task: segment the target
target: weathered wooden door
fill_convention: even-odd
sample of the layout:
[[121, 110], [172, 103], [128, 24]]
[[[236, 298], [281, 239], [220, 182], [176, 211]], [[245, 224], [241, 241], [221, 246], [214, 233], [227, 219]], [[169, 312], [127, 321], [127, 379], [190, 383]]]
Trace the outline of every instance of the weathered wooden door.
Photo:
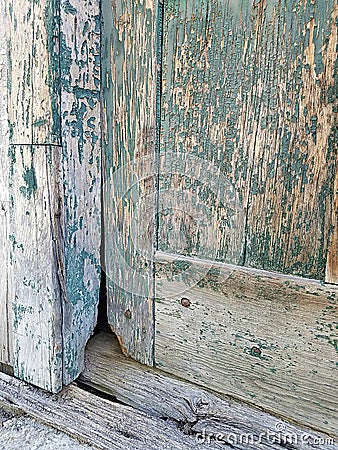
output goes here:
[[301, 0], [167, 0], [163, 2], [118, 0], [112, 4], [104, 2], [103, 60], [105, 136], [105, 200], [106, 265], [109, 295], [109, 319], [126, 353], [147, 364], [154, 364], [171, 373], [282, 414], [309, 425], [331, 431], [337, 431], [337, 297], [338, 291], [337, 228], [338, 186], [337, 163], [337, 1]]
[[99, 296], [101, 231], [100, 100], [100, 14], [99, 1], [71, 1], [43, 0], [36, 2], [28, 0], [0, 1], [0, 260], [0, 363], [13, 366], [15, 376], [48, 390], [56, 392], [77, 377], [83, 367], [84, 348], [95, 326]]

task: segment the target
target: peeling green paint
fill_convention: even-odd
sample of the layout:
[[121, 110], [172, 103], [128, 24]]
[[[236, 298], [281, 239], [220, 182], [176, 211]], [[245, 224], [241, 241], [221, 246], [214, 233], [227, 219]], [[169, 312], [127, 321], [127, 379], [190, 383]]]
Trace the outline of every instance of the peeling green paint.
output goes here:
[[[164, 88], [162, 102], [161, 135], [161, 155], [169, 159], [174, 167], [177, 159], [193, 154], [220, 168], [222, 172], [236, 187], [247, 214], [245, 251], [243, 257], [232, 261], [226, 259], [227, 241], [217, 205], [217, 199], [206, 196], [206, 189], [193, 190], [185, 178], [179, 183], [179, 188], [190, 194], [196, 204], [206, 205], [215, 218], [211, 226], [205, 218], [204, 227], [219, 227], [217, 244], [221, 247], [214, 259], [274, 271], [324, 280], [327, 258], [330, 208], [332, 204], [334, 179], [337, 169], [336, 137], [331, 136], [323, 142], [326, 132], [322, 114], [317, 113], [331, 103], [337, 108], [335, 89], [337, 76], [332, 77], [327, 68], [326, 52], [332, 51], [335, 0], [324, 2], [307, 0], [297, 4], [287, 1], [268, 0], [252, 6], [252, 2], [246, 0], [235, 5], [218, 0], [190, 3], [183, 0], [167, 1], [165, 5], [164, 34]], [[203, 228], [188, 226], [191, 219], [188, 213], [180, 215], [176, 212], [183, 208], [192, 211], [177, 198], [177, 209], [160, 209], [160, 250], [176, 253], [168, 233], [175, 225], [188, 244], [178, 253], [209, 259], [208, 241], [206, 246], [201, 246], [198, 234]], [[171, 198], [175, 199], [177, 184], [175, 177], [160, 177], [160, 187], [163, 192], [171, 192]], [[312, 92], [312, 98], [307, 98], [307, 92]], [[163, 195], [163, 205], [168, 202]]]
[[[64, 170], [64, 182], [65, 250], [66, 297], [64, 305], [63, 341], [64, 349], [63, 361], [64, 371], [64, 382], [68, 384], [81, 373], [84, 357], [84, 348], [96, 324], [100, 277], [100, 256], [101, 212], [100, 208], [101, 134], [100, 112], [101, 68], [101, 53], [100, 49], [101, 35], [100, 4], [97, 0], [83, 7], [77, 3], [75, 8], [71, 0], [65, 0], [61, 5], [60, 58], [60, 77], [63, 102], [62, 117], [62, 166]], [[76, 30], [72, 29], [74, 21], [77, 25]]]
[[67, 13], [72, 14], [72, 15], [76, 15], [78, 11], [77, 10], [71, 3], [69, 0], [67, 0], [63, 2], [62, 6], [66, 14]]
[[23, 178], [26, 184], [25, 186], [20, 187], [20, 191], [29, 201], [31, 198], [37, 190], [37, 183], [36, 179], [35, 170], [33, 166], [30, 167], [25, 169], [23, 174]]
[[18, 330], [19, 323], [23, 320], [26, 314], [31, 314], [35, 313], [33, 307], [29, 307], [15, 303], [13, 303], [13, 309], [12, 307], [13, 313], [13, 326], [15, 331], [17, 332]]

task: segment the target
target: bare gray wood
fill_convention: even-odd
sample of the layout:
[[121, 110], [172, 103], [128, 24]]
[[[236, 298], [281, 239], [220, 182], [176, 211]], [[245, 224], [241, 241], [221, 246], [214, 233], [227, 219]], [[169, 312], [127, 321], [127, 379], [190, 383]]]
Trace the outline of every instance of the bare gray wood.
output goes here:
[[6, 5], [6, 24], [5, 28], [10, 62], [8, 66], [9, 82], [7, 87], [11, 100], [8, 106], [11, 142], [15, 144], [43, 144], [60, 145], [60, 104], [59, 51], [59, 12], [57, 0], [42, 0], [38, 2], [32, 2], [25, 0], [10, 0]]
[[[116, 339], [113, 335], [106, 333], [100, 333], [89, 341], [86, 353], [86, 368], [80, 379], [85, 384], [115, 397], [120, 401], [153, 416], [174, 420], [184, 429], [193, 433], [204, 432], [206, 436], [214, 436], [218, 433], [240, 435], [248, 434], [256, 437], [257, 441], [259, 436], [269, 432], [273, 435], [278, 427], [293, 436], [300, 436], [309, 433], [324, 440], [328, 437], [303, 428], [298, 427], [272, 415], [229, 398], [218, 395], [202, 388], [170, 376], [162, 371], [145, 367], [123, 355]], [[271, 448], [280, 448], [271, 441]], [[294, 447], [301, 448], [299, 439]], [[239, 442], [233, 447], [240, 448]], [[265, 446], [270, 447], [266, 441]], [[257, 448], [261, 448], [257, 442]]]
[[62, 236], [62, 210], [59, 205], [61, 177], [61, 149], [57, 147], [25, 145], [27, 146], [10, 146], [10, 174], [9, 185], [10, 203], [9, 226], [10, 266], [13, 273], [12, 283], [13, 295], [9, 305], [12, 309], [13, 315], [12, 323], [13, 329], [13, 363], [15, 376], [51, 391], [59, 391], [62, 386], [62, 318], [59, 269], [62, 264], [62, 253], [63, 243], [58, 234]]
[[51, 395], [0, 373], [0, 406], [24, 412], [47, 425], [52, 426], [76, 438], [81, 442], [87, 443], [100, 450], [120, 449], [125, 450], [178, 450], [201, 449], [219, 449], [224, 448], [224, 444], [200, 445], [194, 437], [190, 437], [180, 430], [175, 422], [152, 417], [127, 406], [111, 402], [91, 394], [73, 385], [66, 388], [59, 395]]
[[338, 284], [338, 170], [335, 177], [334, 187], [334, 191], [335, 195], [333, 199], [332, 206], [331, 223], [333, 227], [331, 236], [330, 237], [330, 242], [327, 261], [326, 270], [326, 275], [325, 282], [330, 283]]
[[[12, 329], [10, 293], [10, 264], [9, 255], [10, 251], [9, 246], [9, 222], [8, 218], [9, 214], [9, 202], [5, 200], [0, 200], [0, 259], [1, 263], [0, 274], [0, 362], [7, 364], [11, 364], [12, 348], [12, 337], [11, 333]], [[0, 158], [2, 157], [2, 145], [0, 148]], [[0, 181], [0, 190], [3, 187]]]
[[327, 432], [337, 433], [338, 427], [337, 404], [338, 392], [337, 381], [337, 303], [338, 291], [336, 285], [327, 285], [310, 280], [251, 269], [158, 253], [156, 267], [156, 339], [155, 358], [157, 367], [198, 384], [235, 397], [308, 426]]
[[102, 55], [103, 75], [103, 141], [105, 158], [104, 165], [104, 213], [105, 267], [108, 289], [108, 318], [112, 328], [117, 335], [126, 354], [130, 355], [146, 364], [153, 364], [154, 321], [153, 316], [153, 259], [155, 235], [155, 181], [157, 172], [155, 157], [156, 123], [157, 37], [158, 2], [150, 0], [136, 2], [132, 0], [118, 0], [113, 3], [103, 2], [103, 51]]
[[[9, 354], [13, 345], [13, 363], [16, 376], [53, 391], [61, 389], [63, 383], [70, 383], [83, 369], [84, 347], [95, 326], [100, 282], [101, 209], [101, 152], [100, 129], [100, 13], [99, 2], [62, 1], [61, 10], [57, 0], [45, 0], [33, 3], [20, 1], [2, 3], [7, 13], [2, 15], [7, 39], [3, 40], [2, 60], [8, 54], [8, 62], [2, 62], [1, 99], [8, 98], [8, 104], [1, 112], [1, 126], [7, 126], [7, 108], [9, 122], [8, 137], [14, 146], [1, 148], [1, 206], [4, 216], [0, 218], [4, 237], [0, 255], [3, 261], [12, 260], [1, 274], [1, 292], [8, 299], [0, 303], [1, 313], [0, 338], [2, 358], [9, 362]], [[15, 333], [13, 343], [9, 342], [13, 325]], [[60, 119], [62, 112], [62, 130]]]

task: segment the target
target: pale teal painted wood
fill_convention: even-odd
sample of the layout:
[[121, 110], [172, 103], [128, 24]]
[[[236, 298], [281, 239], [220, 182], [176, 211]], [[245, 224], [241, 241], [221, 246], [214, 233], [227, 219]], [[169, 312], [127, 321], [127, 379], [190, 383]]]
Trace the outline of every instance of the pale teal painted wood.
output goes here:
[[153, 306], [154, 288], [153, 258], [155, 239], [155, 185], [157, 172], [155, 157], [156, 131], [157, 30], [158, 2], [150, 0], [139, 1], [121, 0], [112, 3], [107, 0], [103, 2], [103, 52], [102, 56], [103, 104], [104, 185], [104, 219], [105, 269], [107, 277], [108, 297], [108, 318], [113, 331], [117, 334], [124, 352], [147, 364], [153, 364], [154, 328]]
[[59, 269], [62, 262], [63, 253], [62, 249], [63, 243], [60, 239], [62, 235], [60, 217], [62, 217], [59, 204], [61, 184], [61, 147], [27, 146], [10, 146], [9, 152], [10, 158], [9, 195], [10, 199], [9, 220], [10, 268], [12, 274], [10, 291], [13, 297], [7, 299], [12, 315], [12, 362], [15, 376], [50, 391], [56, 392], [62, 389], [62, 354], [63, 350], [62, 335], [62, 311], [60, 277]]
[[0, 3], [0, 160], [1, 164], [0, 177], [0, 262], [1, 266], [0, 273], [0, 363], [10, 364], [12, 360], [11, 319], [11, 311], [9, 307], [9, 303], [11, 284], [11, 273], [9, 261], [9, 204], [9, 193], [8, 189], [9, 181], [9, 162], [7, 157], [8, 153], [9, 140], [8, 111], [7, 105], [8, 99], [7, 83], [8, 79], [7, 69], [8, 65], [8, 59], [6, 43], [6, 38], [5, 1], [1, 0]]
[[84, 354], [85, 346], [96, 325], [100, 286], [101, 256], [101, 158], [100, 47], [101, 28], [100, 19], [100, 1], [61, 0], [60, 64], [61, 68], [61, 126], [64, 214], [65, 229], [64, 240], [63, 344], [64, 348], [63, 359], [64, 372], [63, 377], [64, 383], [68, 384], [76, 378], [84, 368]]
[[[168, 0], [164, 2], [165, 15], [164, 26], [161, 155], [163, 159], [160, 200], [160, 250], [250, 266], [324, 280], [329, 252], [333, 253], [338, 246], [336, 209], [333, 203], [338, 196], [333, 184], [337, 173], [337, 4], [335, 0], [293, 2], [286, 0], [249, 1], [205, 0], [198, 1]], [[227, 188], [224, 179], [233, 184], [245, 216], [235, 217], [232, 206], [222, 203], [221, 195]], [[181, 175], [176, 164], [186, 164], [188, 170], [201, 164], [196, 160], [203, 161], [205, 169]], [[224, 177], [216, 190], [212, 184], [216, 168]], [[337, 256], [328, 264], [336, 267], [329, 272], [336, 272]], [[236, 233], [244, 221], [245, 233]], [[330, 282], [336, 277], [331, 274]]]
[[[324, 281], [337, 283], [338, 212], [337, 91], [337, 33], [338, 3], [334, 0], [266, 0], [258, 1], [198, 0], [165, 0], [161, 117], [158, 263], [155, 267], [156, 278], [155, 295], [155, 364], [165, 371], [303, 423], [337, 434], [336, 398], [337, 394], [337, 286]], [[231, 184], [238, 197], [228, 188]]]
[[[15, 375], [45, 389], [55, 392], [75, 379], [83, 368], [84, 348], [95, 327], [100, 283], [101, 207], [100, 84], [100, 10], [98, 1], [92, 2], [45, 0], [35, 3], [20, 0], [1, 3], [7, 39], [6, 45], [8, 63], [0, 65], [6, 74], [3, 93], [5, 110], [1, 112], [1, 137], [8, 136], [8, 145], [1, 144], [1, 163], [4, 173], [0, 180], [0, 186], [5, 194], [1, 196], [1, 212], [5, 200], [5, 225], [2, 232], [1, 255], [10, 259], [9, 273], [4, 275], [8, 286], [0, 292], [0, 311], [5, 311], [0, 320], [7, 322], [0, 327], [0, 344], [6, 338], [7, 349], [1, 355], [2, 362], [11, 362]], [[2, 124], [8, 123], [8, 132], [3, 130]]]

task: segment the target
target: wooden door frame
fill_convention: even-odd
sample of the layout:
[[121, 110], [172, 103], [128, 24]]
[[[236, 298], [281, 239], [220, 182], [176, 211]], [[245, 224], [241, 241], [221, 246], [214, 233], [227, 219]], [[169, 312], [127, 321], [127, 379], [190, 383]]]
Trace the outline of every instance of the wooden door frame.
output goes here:
[[1, 16], [5, 23], [7, 64], [2, 73], [1, 84], [6, 81], [6, 103], [4, 123], [8, 120], [8, 126], [1, 130], [5, 143], [1, 148], [1, 158], [4, 162], [4, 176], [1, 182], [1, 190], [7, 194], [5, 213], [8, 241], [8, 259], [7, 290], [1, 300], [8, 310], [7, 356], [1, 356], [3, 361], [13, 366], [15, 376], [52, 392], [57, 392], [76, 378], [84, 368], [84, 348], [95, 326], [100, 282], [101, 210], [100, 55], [100, 1], [43, 0], [39, 2], [14, 1], [0, 3]]

